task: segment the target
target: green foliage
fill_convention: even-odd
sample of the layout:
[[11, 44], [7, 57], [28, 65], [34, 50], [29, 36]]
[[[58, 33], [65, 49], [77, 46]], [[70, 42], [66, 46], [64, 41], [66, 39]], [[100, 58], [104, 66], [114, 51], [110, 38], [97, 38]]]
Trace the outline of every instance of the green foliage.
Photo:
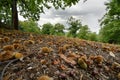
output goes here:
[[98, 35], [94, 32], [90, 32], [88, 36], [88, 40], [93, 41], [98, 41]]
[[[17, 18], [18, 17], [13, 17], [14, 14], [18, 13], [25, 18], [31, 19], [34, 20], [39, 20], [40, 16], [40, 13], [44, 13], [44, 10], [45, 8], [50, 9], [51, 7], [55, 7], [55, 9], [59, 9], [60, 8], [65, 9], [68, 5], [69, 7], [76, 4], [76, 2], [77, 4], [79, 0], [15, 0], [17, 1], [11, 0], [0, 0], [0, 21], [6, 23], [11, 23], [12, 21], [13, 20], [18, 20], [13, 18]], [[17, 11], [13, 11], [12, 13], [13, 8], [12, 5], [14, 5], [14, 1], [16, 5], [17, 4], [17, 6], [15, 5], [14, 7], [19, 7], [15, 9], [19, 9], [19, 11], [15, 12]], [[19, 21], [15, 21], [17, 22]]]
[[81, 26], [77, 35], [78, 38], [92, 41], [98, 41], [97, 34], [95, 32], [91, 32], [88, 26], [86, 25], [82, 26]]
[[19, 24], [20, 28], [20, 30], [27, 32], [29, 32], [40, 33], [40, 28], [38, 26], [37, 22], [36, 22], [32, 20], [25, 20], [27, 21], [22, 21], [18, 22], [21, 24]]
[[43, 24], [42, 29], [42, 34], [48, 34], [49, 35], [54, 33], [54, 29], [52, 24], [50, 23], [45, 23], [47, 24]]
[[119, 37], [120, 33], [120, 4], [119, 6], [120, 1], [118, 0], [111, 0], [110, 2], [106, 4], [107, 8], [107, 12], [104, 16], [101, 22], [102, 27], [99, 34], [100, 34], [100, 40], [104, 42], [115, 43], [120, 43], [120, 35]]
[[78, 20], [72, 17], [69, 18], [67, 23], [69, 24], [69, 29], [68, 27], [69, 32], [68, 33], [68, 37], [77, 37], [77, 32], [80, 28], [82, 25], [80, 21], [81, 20]]
[[[110, 16], [114, 16], [114, 17], [114, 18], [118, 18], [120, 14], [120, 0], [112, 0], [108, 3], [106, 3], [107, 8], [108, 12], [109, 17]], [[115, 16], [113, 15], [117, 15]]]
[[85, 25], [83, 26], [79, 19], [76, 19], [72, 17], [71, 16], [68, 20], [69, 27], [68, 30], [67, 36], [70, 37], [77, 37], [81, 39], [90, 40], [95, 41], [99, 40], [97, 38], [97, 34], [93, 32], [91, 32], [87, 25]]
[[47, 24], [43, 24], [42, 29], [42, 34], [46, 34], [53, 35], [61, 36], [65, 34], [64, 32], [64, 28], [65, 28], [63, 24], [57, 23], [54, 25], [50, 23], [45, 23]]
[[87, 40], [89, 36], [88, 33], [89, 35], [90, 31], [87, 25], [83, 26], [82, 25], [77, 35], [78, 37], [82, 39], [86, 39]]
[[64, 28], [65, 30], [65, 26], [63, 24], [57, 23], [54, 25], [54, 35], [56, 35], [60, 36], [65, 35]]
[[101, 27], [100, 33], [100, 37], [101, 41], [105, 42], [114, 43], [120, 43], [120, 35], [119, 37], [120, 33], [120, 21], [119, 20], [117, 21], [113, 21], [108, 24], [106, 24], [102, 29]]
[[0, 22], [4, 22], [4, 24], [10, 24], [11, 22], [11, 8], [10, 10], [11, 4], [10, 6], [11, 0], [3, 1], [5, 0], [0, 0]]

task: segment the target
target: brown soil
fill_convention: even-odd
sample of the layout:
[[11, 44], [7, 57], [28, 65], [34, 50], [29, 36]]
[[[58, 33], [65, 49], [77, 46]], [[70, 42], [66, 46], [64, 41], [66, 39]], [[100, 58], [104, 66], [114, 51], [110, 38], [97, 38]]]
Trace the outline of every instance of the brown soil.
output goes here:
[[[75, 38], [70, 38], [62, 37], [47, 35], [41, 35], [30, 33], [25, 33], [17, 31], [13, 31], [3, 30], [0, 29], [0, 79], [7, 80], [120, 80], [120, 46], [118, 45], [108, 44], [90, 41], [83, 40]], [[51, 78], [52, 79], [40, 79], [39, 77], [43, 76], [41, 75], [45, 75]], [[22, 54], [22, 58], [19, 54], [17, 55], [13, 54], [16, 52]]]

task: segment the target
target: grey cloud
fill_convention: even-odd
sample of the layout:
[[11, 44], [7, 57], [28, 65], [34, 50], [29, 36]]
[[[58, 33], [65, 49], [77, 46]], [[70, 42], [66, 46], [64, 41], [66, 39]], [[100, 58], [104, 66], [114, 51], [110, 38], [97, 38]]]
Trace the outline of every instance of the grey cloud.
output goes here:
[[[61, 9], [57, 10], [56, 10], [53, 8], [49, 10], [45, 10], [45, 14], [41, 14], [41, 18], [39, 22], [41, 21], [40, 25], [41, 24], [43, 24], [45, 22], [49, 21], [55, 23], [55, 21], [58, 22], [65, 24], [67, 23], [65, 21], [71, 16], [75, 16], [82, 20], [83, 22], [81, 23], [86, 24], [89, 26], [90, 26], [91, 30], [94, 31], [98, 32], [100, 25], [99, 27], [98, 19], [100, 19], [105, 13], [105, 9], [106, 7], [104, 6], [104, 2], [108, 0], [89, 0], [84, 3], [82, 1], [84, 0], [82, 0], [76, 5], [71, 7], [64, 10]], [[41, 20], [44, 19], [43, 21]]]
[[[88, 0], [88, 2], [84, 3], [83, 4], [81, 0], [77, 5], [76, 5], [70, 8], [68, 8], [64, 11], [60, 9], [61, 10], [55, 11], [57, 10], [52, 9], [52, 14], [56, 14], [61, 16], [66, 15], [64, 16], [75, 15], [82, 15], [95, 14], [96, 15], [97, 14], [98, 15], [102, 13], [104, 11], [106, 10], [104, 10], [105, 6], [103, 6], [103, 1], [93, 0]], [[104, 0], [104, 1], [105, 1], [106, 0]]]

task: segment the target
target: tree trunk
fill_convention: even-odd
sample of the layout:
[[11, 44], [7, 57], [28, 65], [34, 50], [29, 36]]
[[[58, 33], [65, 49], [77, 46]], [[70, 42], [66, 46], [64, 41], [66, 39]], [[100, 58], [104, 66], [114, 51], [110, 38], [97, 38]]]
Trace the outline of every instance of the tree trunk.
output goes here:
[[17, 0], [12, 0], [12, 27], [16, 30], [18, 30], [18, 17], [17, 4]]

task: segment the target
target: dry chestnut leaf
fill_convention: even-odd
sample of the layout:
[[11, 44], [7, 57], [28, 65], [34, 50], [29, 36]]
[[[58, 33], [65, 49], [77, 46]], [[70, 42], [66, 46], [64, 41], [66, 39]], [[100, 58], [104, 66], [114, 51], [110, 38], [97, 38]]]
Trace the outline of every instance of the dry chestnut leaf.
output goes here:
[[4, 42], [6, 42], [10, 41], [10, 38], [9, 37], [5, 37], [3, 38]]
[[38, 76], [37, 80], [52, 80], [54, 79], [46, 75], [44, 75], [39, 77]]
[[15, 39], [14, 38], [13, 43], [20, 43], [22, 41], [20, 40]]
[[14, 49], [20, 49], [20, 50], [24, 47], [22, 45], [18, 43], [14, 43], [14, 45], [13, 43]]
[[2, 38], [0, 38], [0, 43], [3, 43], [4, 41], [4, 39]]
[[120, 71], [117, 76], [118, 78], [119, 80], [120, 78]]
[[69, 48], [70, 45], [66, 44], [63, 46], [63, 49], [64, 51]]
[[114, 62], [113, 64], [112, 62], [112, 67], [113, 69], [118, 68], [120, 68], [120, 64], [116, 62]]
[[99, 55], [97, 56], [96, 56], [94, 60], [95, 60], [95, 62], [99, 64], [102, 63], [104, 59], [103, 56]]
[[83, 56], [79, 57], [85, 61], [87, 61], [87, 56], [85, 55], [81, 55]]
[[42, 53], [49, 53], [53, 50], [50, 48], [46, 47], [42, 47], [41, 50]]
[[4, 75], [3, 80], [9, 80], [9, 79], [11, 75], [10, 74], [5, 76]]
[[72, 57], [76, 58], [81, 57], [75, 53], [74, 53], [70, 51], [67, 57]]
[[61, 64], [60, 67], [62, 70], [66, 70], [67, 68], [68, 67], [63, 64]]
[[54, 59], [53, 64], [56, 65], [60, 63], [60, 60], [58, 59], [56, 60], [55, 61]]
[[7, 46], [3, 46], [3, 50], [6, 51], [13, 51], [14, 50], [14, 46], [12, 45], [5, 45]]
[[114, 53], [110, 51], [109, 54], [110, 56], [115, 57], [115, 54]]
[[46, 64], [48, 62], [44, 59], [40, 60], [41, 64]]
[[68, 58], [63, 54], [59, 54], [60, 57], [65, 60], [65, 62], [75, 65], [76, 63], [72, 58]]
[[34, 40], [34, 37], [31, 33], [29, 37], [31, 40]]
[[5, 61], [13, 58], [14, 56], [12, 51], [5, 51], [1, 53], [0, 54], [0, 61]]

